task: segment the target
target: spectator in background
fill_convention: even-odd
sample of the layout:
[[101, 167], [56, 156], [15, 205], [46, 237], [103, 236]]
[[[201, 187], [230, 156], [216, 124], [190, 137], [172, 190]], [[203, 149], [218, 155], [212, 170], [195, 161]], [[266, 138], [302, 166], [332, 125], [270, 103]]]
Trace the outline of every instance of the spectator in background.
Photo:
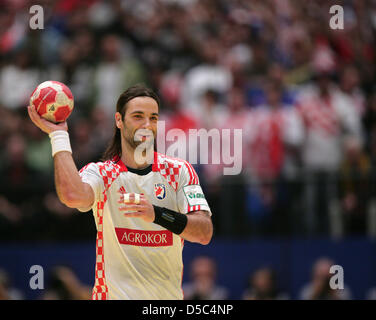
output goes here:
[[48, 137], [44, 136], [29, 120], [22, 116], [22, 132], [25, 139], [25, 160], [28, 166], [32, 169], [41, 174], [41, 176], [46, 176], [53, 173], [53, 161], [51, 158], [51, 144]]
[[44, 300], [91, 300], [91, 288], [80, 281], [71, 268], [63, 265], [59, 265], [54, 267], [50, 275], [48, 286], [40, 299]]
[[0, 198], [3, 205], [0, 210], [7, 219], [7, 224], [1, 226], [2, 231], [0, 235], [0, 238], [9, 240], [12, 239], [24, 239], [30, 231], [26, 231], [23, 235], [24, 229], [32, 229], [39, 224], [37, 214], [39, 210], [39, 196], [44, 193], [48, 184], [45, 175], [31, 168], [26, 161], [26, 139], [19, 133], [14, 133], [7, 139], [5, 153], [5, 157], [3, 165], [0, 169], [1, 182], [0, 187]]
[[320, 257], [314, 264], [312, 268], [311, 281], [305, 285], [301, 290], [299, 296], [300, 300], [347, 300], [351, 299], [351, 290], [344, 285], [344, 289], [331, 289], [329, 284], [332, 274], [330, 274], [330, 267], [335, 264], [331, 259], [324, 257]]
[[164, 102], [163, 109], [161, 113], [161, 120], [165, 121], [165, 127], [166, 133], [172, 129], [179, 129], [188, 135], [189, 129], [196, 129], [198, 126], [198, 119], [195, 114], [191, 112], [183, 107], [181, 98], [182, 92], [182, 85], [183, 80], [181, 75], [177, 72], [171, 72], [164, 75], [159, 84], [159, 88], [162, 98]]
[[[96, 49], [95, 30], [88, 27], [84, 27], [86, 28], [79, 29], [74, 35], [72, 43], [78, 47], [78, 54], [80, 61], [80, 66], [82, 66], [84, 70], [91, 72], [91, 67], [94, 67], [98, 61], [99, 57], [98, 58], [99, 53]], [[85, 84], [80, 83], [78, 84], [84, 86]], [[82, 90], [80, 93], [85, 94]], [[87, 91], [85, 95], [88, 95]], [[101, 2], [97, 2], [98, 4]]]
[[[250, 109], [246, 106], [244, 90], [240, 87], [232, 87], [227, 96], [227, 109], [226, 116], [224, 117], [222, 126], [217, 129], [221, 130], [225, 129], [230, 130], [230, 134], [226, 135], [222, 135], [221, 140], [222, 155], [229, 152], [234, 159], [234, 163], [242, 163], [242, 170], [239, 174], [233, 175], [224, 175], [223, 170], [225, 164], [222, 158], [220, 165], [213, 165], [205, 166], [204, 170], [208, 170], [205, 175], [207, 181], [213, 185], [217, 184], [220, 188], [219, 193], [218, 211], [219, 223], [217, 230], [224, 236], [244, 236], [249, 234], [249, 227], [245, 207], [246, 185], [247, 184], [245, 170], [249, 156], [247, 148], [247, 140], [249, 136], [250, 125]], [[242, 150], [235, 150], [235, 129], [242, 130]]]
[[351, 102], [353, 106], [361, 118], [364, 115], [366, 106], [365, 103], [366, 102], [365, 97], [363, 90], [359, 86], [361, 81], [358, 69], [352, 65], [346, 65], [343, 69], [340, 75], [339, 87], [342, 92]]
[[[223, 168], [221, 164], [215, 163], [214, 159], [221, 159], [220, 148], [213, 148], [213, 139], [209, 139], [207, 151], [208, 164], [202, 165], [199, 168], [203, 175], [202, 186], [209, 203], [211, 203], [211, 207], [213, 211], [218, 212], [220, 211], [220, 191], [221, 189], [219, 181], [223, 173]], [[207, 130], [209, 134], [212, 129], [219, 130], [226, 127], [226, 122], [229, 118], [229, 110], [220, 99], [219, 95], [214, 90], [208, 90], [203, 95], [201, 101], [201, 109], [203, 113], [203, 117], [198, 120], [198, 128]], [[217, 218], [213, 222], [216, 229], [221, 227], [217, 224]], [[196, 147], [197, 152], [199, 151], [197, 145]]]
[[112, 122], [107, 121], [107, 116], [106, 112], [102, 109], [96, 109], [92, 110], [90, 118], [91, 129], [96, 131], [95, 142], [92, 138], [91, 145], [94, 150], [91, 151], [98, 153], [103, 150], [110, 140], [112, 136], [113, 127], [115, 126], [115, 123], [110, 123]]
[[335, 183], [341, 161], [344, 155], [343, 142], [344, 137], [353, 137], [362, 141], [360, 116], [349, 99], [342, 94], [335, 86], [328, 70], [316, 68], [316, 80], [312, 85], [302, 91], [298, 99], [297, 105], [304, 125], [305, 136], [302, 151], [302, 159], [305, 172], [305, 183], [306, 187], [305, 194], [306, 213], [305, 222], [306, 231], [310, 234], [328, 234], [330, 229], [329, 214], [329, 204], [338, 197], [338, 191]]
[[373, 166], [376, 166], [376, 86], [370, 95], [366, 105], [366, 110], [364, 115], [362, 119], [362, 123], [364, 128], [365, 134], [365, 150], [370, 157]]
[[220, 98], [216, 91], [209, 89], [203, 95], [201, 101], [200, 109], [202, 109], [203, 117], [199, 119], [199, 123], [200, 127], [205, 128], [209, 130], [213, 128], [220, 128], [224, 126], [225, 120], [228, 116], [228, 110], [222, 101], [220, 101]]
[[[240, 125], [239, 129], [243, 128], [245, 119], [241, 119], [241, 116], [247, 116], [247, 111], [244, 107], [245, 102], [244, 100], [242, 91], [237, 88], [232, 88], [226, 97], [228, 98], [228, 105], [223, 104], [217, 91], [209, 90], [202, 95], [200, 108], [203, 116], [198, 121], [198, 128], [206, 129], [208, 133], [213, 129], [221, 130], [222, 129], [234, 129], [238, 124]], [[216, 151], [221, 152], [217, 149], [212, 149], [213, 140], [211, 138], [208, 142], [208, 146], [205, 157], [208, 157], [208, 164], [203, 166], [202, 169], [205, 176], [205, 180], [208, 186], [212, 188], [218, 189], [218, 180], [222, 175], [222, 164], [218, 163], [213, 163], [213, 160], [222, 157]], [[225, 141], [226, 147], [229, 147], [229, 141]], [[235, 104], [240, 106], [232, 108], [231, 104], [235, 105]], [[234, 97], [239, 96], [239, 99]], [[236, 125], [235, 122], [239, 122]]]
[[12, 286], [10, 277], [6, 271], [2, 269], [0, 269], [0, 300], [21, 300], [23, 299], [23, 295], [19, 290]]
[[370, 160], [363, 150], [358, 140], [354, 138], [348, 138], [345, 142], [345, 154], [339, 174], [339, 194], [341, 201], [342, 217], [344, 224], [345, 234], [348, 235], [358, 234], [359, 235], [366, 234], [367, 230], [367, 214], [369, 209], [370, 201], [373, 191], [372, 184], [371, 165]]
[[305, 37], [304, 34], [299, 34], [294, 37], [294, 40], [292, 40], [291, 49], [291, 65], [287, 72], [286, 79], [287, 84], [292, 85], [300, 85], [304, 84], [308, 82], [312, 75], [312, 71], [310, 67], [310, 59], [312, 47], [311, 39], [309, 37]]
[[82, 56], [84, 48], [90, 47], [91, 46], [87, 43], [94, 40], [87, 39], [91, 35], [89, 31], [87, 31], [86, 35], [81, 33], [72, 41], [65, 41], [60, 47], [60, 57], [59, 61], [48, 69], [46, 77], [66, 84], [74, 94], [75, 111], [72, 115], [72, 119], [88, 116], [94, 100], [94, 96], [92, 93], [94, 89], [93, 76], [94, 78], [94, 65], [88, 63], [84, 60], [86, 56]]
[[208, 90], [212, 90], [221, 95], [226, 95], [232, 86], [233, 81], [231, 72], [221, 64], [219, 64], [219, 60], [221, 53], [221, 47], [219, 41], [213, 37], [209, 37], [201, 42], [202, 63], [188, 70], [185, 76], [182, 97], [183, 106], [193, 113], [193, 115], [199, 119], [203, 118], [203, 110], [199, 108], [202, 97]]
[[[184, 108], [183, 108], [181, 99], [182, 81], [180, 73], [176, 72], [170, 72], [172, 73], [167, 73], [160, 79], [159, 88], [160, 93], [163, 104], [162, 109], [160, 113], [158, 125], [159, 129], [158, 132], [157, 149], [161, 152], [173, 157], [182, 158], [189, 161], [188, 157], [193, 151], [196, 152], [197, 148], [197, 144], [187, 139], [190, 129], [198, 129], [198, 120], [193, 113]], [[196, 171], [197, 169], [197, 161], [193, 163]]]
[[183, 284], [184, 300], [225, 300], [229, 298], [229, 293], [227, 289], [221, 286], [216, 283], [217, 272], [217, 268], [216, 263], [213, 259], [207, 256], [196, 256], [190, 266], [190, 274], [191, 282]]
[[288, 186], [285, 181], [292, 180], [298, 173], [298, 159], [297, 155], [303, 140], [303, 130], [301, 122], [295, 108], [282, 102], [283, 89], [278, 81], [269, 80], [264, 87], [266, 101], [264, 105], [252, 109], [249, 122], [248, 163], [249, 171], [250, 185], [247, 202], [249, 214], [254, 226], [252, 233], [266, 234], [286, 234], [290, 225], [297, 217], [289, 217], [287, 207]]
[[365, 298], [368, 300], [376, 300], [376, 287], [374, 287], [370, 289], [366, 292]]
[[[23, 119], [19, 112], [14, 111], [7, 108], [0, 104], [0, 147], [3, 151], [6, 147], [8, 138], [13, 134], [19, 133], [19, 128], [21, 128], [23, 123]], [[7, 156], [5, 152], [0, 152], [0, 171], [2, 165], [3, 165]]]
[[272, 269], [267, 267], [262, 268], [258, 269], [249, 276], [248, 282], [248, 286], [243, 293], [242, 298], [244, 300], [285, 300], [289, 299], [289, 295], [279, 290], [278, 291], [276, 280], [275, 273]]
[[303, 138], [303, 130], [300, 118], [295, 109], [290, 105], [283, 103], [282, 98], [283, 91], [281, 85], [273, 81], [269, 81], [264, 85], [264, 90], [266, 98], [265, 104], [253, 109], [250, 118], [250, 153], [249, 157], [252, 175], [258, 180], [275, 180], [281, 173], [285, 162], [286, 152], [286, 145], [296, 149], [300, 148]]
[[0, 70], [0, 96], [2, 105], [13, 110], [27, 105], [31, 94], [40, 81], [40, 70], [32, 65], [32, 59], [27, 48], [22, 48], [13, 53], [12, 63], [5, 66]]
[[100, 48], [102, 54], [102, 58], [96, 68], [94, 79], [94, 90], [96, 94], [95, 108], [100, 108], [106, 111], [109, 123], [113, 123], [112, 115], [113, 107], [116, 103], [116, 97], [118, 97], [124, 89], [141, 82], [145, 81], [144, 71], [138, 60], [132, 55], [130, 47], [125, 45], [121, 38], [114, 34], [108, 34], [101, 39]]
[[101, 154], [97, 150], [96, 145], [102, 141], [95, 139], [91, 133], [93, 129], [92, 124], [93, 123], [82, 118], [77, 121], [76, 122], [71, 134], [72, 136], [72, 146], [75, 151], [74, 159], [77, 167], [81, 168], [86, 164], [95, 161], [100, 158]]

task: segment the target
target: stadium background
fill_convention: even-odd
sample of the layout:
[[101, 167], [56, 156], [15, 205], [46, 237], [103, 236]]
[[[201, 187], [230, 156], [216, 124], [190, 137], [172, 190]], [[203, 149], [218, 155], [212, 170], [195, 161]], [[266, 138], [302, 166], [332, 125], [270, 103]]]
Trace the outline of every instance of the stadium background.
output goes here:
[[[68, 122], [74, 158], [79, 168], [91, 161], [98, 161], [113, 131], [112, 115], [117, 97], [127, 86], [142, 82], [153, 88], [162, 98], [161, 119], [166, 120], [166, 128], [180, 128], [186, 132], [191, 128], [243, 128], [243, 153], [243, 171], [237, 176], [222, 176], [222, 165], [195, 165], [212, 210], [215, 233], [211, 245], [204, 247], [186, 243], [184, 251], [184, 282], [190, 282], [190, 264], [198, 255], [209, 255], [217, 264], [217, 285], [226, 288], [228, 298], [241, 300], [248, 285], [248, 276], [260, 268], [269, 267], [275, 271], [277, 285], [289, 298], [298, 299], [304, 285], [310, 281], [312, 265], [321, 257], [327, 257], [344, 268], [345, 282], [355, 299], [375, 298], [372, 289], [376, 287], [376, 215], [375, 192], [376, 128], [375, 52], [376, 2], [371, 0], [343, 1], [152, 0], [74, 1], [8, 1], [0, 0], [0, 292], [13, 298], [42, 299], [44, 291], [29, 289], [30, 266], [42, 265], [45, 271], [46, 287], [50, 286], [51, 272], [56, 265], [68, 265], [81, 283], [90, 287], [94, 279], [94, 259], [95, 225], [91, 214], [83, 214], [59, 204], [53, 185], [53, 165], [48, 137], [37, 129], [27, 117], [26, 108], [29, 96], [38, 83], [51, 79], [67, 83], [75, 97], [75, 109]], [[329, 6], [338, 4], [344, 7], [344, 30], [329, 29]], [[35, 3], [44, 8], [44, 30], [31, 30], [29, 9]], [[328, 101], [315, 93], [328, 92]]]

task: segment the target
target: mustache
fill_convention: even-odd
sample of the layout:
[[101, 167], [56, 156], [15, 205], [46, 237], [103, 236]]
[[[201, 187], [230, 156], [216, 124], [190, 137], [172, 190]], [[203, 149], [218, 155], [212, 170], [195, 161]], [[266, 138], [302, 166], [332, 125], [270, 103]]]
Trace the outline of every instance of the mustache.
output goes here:
[[134, 141], [142, 141], [142, 138], [145, 137], [146, 137], [146, 140], [153, 139], [155, 139], [156, 133], [149, 129], [137, 129], [134, 133]]

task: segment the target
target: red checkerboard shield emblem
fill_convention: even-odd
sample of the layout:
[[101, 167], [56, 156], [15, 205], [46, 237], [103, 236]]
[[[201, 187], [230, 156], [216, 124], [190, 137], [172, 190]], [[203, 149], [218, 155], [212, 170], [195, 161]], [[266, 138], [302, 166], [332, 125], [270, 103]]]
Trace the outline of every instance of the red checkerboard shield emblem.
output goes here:
[[156, 184], [155, 183], [154, 189], [156, 198], [160, 200], [163, 200], [165, 198], [166, 194], [166, 189], [164, 184], [160, 183]]

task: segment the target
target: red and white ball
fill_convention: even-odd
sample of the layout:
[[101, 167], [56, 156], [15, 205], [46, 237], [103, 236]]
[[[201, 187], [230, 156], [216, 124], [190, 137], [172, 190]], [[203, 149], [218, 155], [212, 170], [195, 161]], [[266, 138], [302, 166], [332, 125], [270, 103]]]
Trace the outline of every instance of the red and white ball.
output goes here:
[[73, 110], [74, 104], [74, 100], [73, 95], [69, 88], [64, 84], [60, 82], [56, 81], [45, 81], [37, 86], [31, 95], [30, 100], [30, 105], [34, 105], [39, 115], [40, 115], [47, 120], [55, 123], [64, 122], [69, 117]]

